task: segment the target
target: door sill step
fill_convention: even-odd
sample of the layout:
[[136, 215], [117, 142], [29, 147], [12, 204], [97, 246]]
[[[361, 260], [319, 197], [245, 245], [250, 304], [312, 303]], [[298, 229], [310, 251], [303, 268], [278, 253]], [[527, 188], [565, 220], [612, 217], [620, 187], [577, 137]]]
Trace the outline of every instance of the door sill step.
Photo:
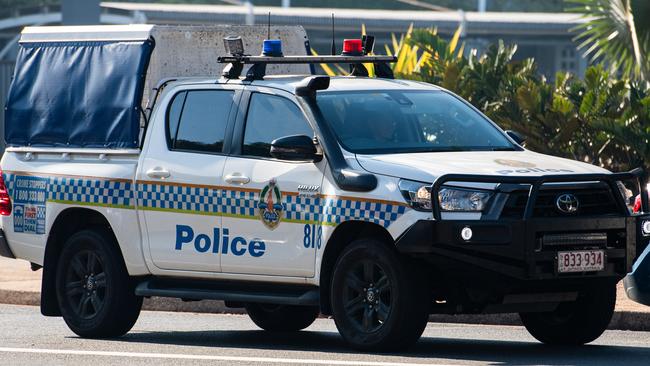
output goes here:
[[261, 303], [287, 305], [319, 306], [319, 289], [315, 286], [276, 284], [267, 284], [233, 281], [216, 281], [150, 278], [138, 284], [135, 290], [136, 295], [147, 297], [164, 297], [179, 298], [187, 300], [217, 300], [247, 303]]

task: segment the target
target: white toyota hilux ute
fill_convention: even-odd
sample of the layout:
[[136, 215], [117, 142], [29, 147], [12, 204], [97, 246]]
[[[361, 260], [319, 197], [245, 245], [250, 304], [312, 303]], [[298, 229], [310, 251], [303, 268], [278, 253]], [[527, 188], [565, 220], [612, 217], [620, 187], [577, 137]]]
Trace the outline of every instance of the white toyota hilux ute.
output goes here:
[[[430, 314], [519, 313], [526, 328], [541, 342], [553, 344], [585, 344], [597, 338], [606, 328], [614, 311], [616, 284], [631, 269], [643, 215], [633, 215], [628, 207], [631, 187], [640, 187], [638, 171], [614, 174], [596, 166], [527, 151], [515, 133], [506, 133], [464, 100], [438, 86], [394, 79], [381, 58], [348, 51], [346, 56], [284, 58], [265, 46], [265, 56], [250, 57], [237, 54], [219, 59], [227, 65], [222, 78], [181, 78], [162, 82], [151, 96], [144, 130], [140, 128], [138, 82], [134, 82], [132, 96], [122, 98], [129, 85], [92, 79], [92, 66], [81, 76], [83, 96], [75, 99], [73, 91], [45, 93], [54, 87], [38, 78], [41, 66], [55, 80], [60, 66], [73, 81], [76, 68], [103, 61], [93, 51], [72, 66], [57, 45], [45, 45], [42, 53], [22, 50], [7, 106], [6, 149], [1, 163], [0, 202], [1, 226], [0, 255], [28, 260], [43, 270], [41, 310], [45, 316], [62, 316], [72, 331], [84, 337], [114, 337], [127, 333], [138, 319], [143, 297], [158, 296], [189, 300], [216, 299], [231, 307], [244, 307], [257, 326], [270, 331], [298, 331], [309, 326], [319, 314], [331, 315], [344, 339], [355, 348], [381, 351], [403, 349], [418, 340]], [[353, 64], [351, 77], [264, 76], [266, 64], [323, 61]], [[123, 81], [125, 75], [141, 75], [147, 63], [141, 60], [130, 66], [119, 63], [102, 77]], [[142, 44], [121, 51], [107, 42], [105, 52], [143, 54]], [[373, 63], [380, 78], [365, 77], [361, 62]], [[95, 92], [107, 99], [92, 99]], [[252, 64], [245, 76], [239, 74]]]

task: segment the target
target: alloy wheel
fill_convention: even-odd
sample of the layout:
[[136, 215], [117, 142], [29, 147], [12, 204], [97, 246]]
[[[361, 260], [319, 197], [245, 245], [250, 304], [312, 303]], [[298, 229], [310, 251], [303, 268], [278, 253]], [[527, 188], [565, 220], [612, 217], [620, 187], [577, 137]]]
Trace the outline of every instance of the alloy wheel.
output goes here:
[[358, 329], [366, 333], [371, 333], [380, 329], [389, 316], [391, 311], [391, 287], [390, 281], [385, 271], [376, 262], [369, 260], [363, 260], [346, 274], [343, 295], [343, 300], [345, 312], [347, 316]]
[[75, 314], [81, 318], [86, 319], [92, 318], [100, 312], [104, 304], [106, 296], [106, 275], [104, 271], [102, 260], [95, 252], [86, 250], [76, 253], [72, 258], [66, 273], [65, 288], [65, 292], [67, 300]]

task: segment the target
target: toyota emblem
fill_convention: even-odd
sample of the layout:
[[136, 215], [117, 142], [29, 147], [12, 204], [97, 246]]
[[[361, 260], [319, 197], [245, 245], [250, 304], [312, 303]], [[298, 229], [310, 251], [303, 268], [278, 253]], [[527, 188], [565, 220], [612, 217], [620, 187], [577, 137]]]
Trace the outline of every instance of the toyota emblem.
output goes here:
[[577, 212], [579, 206], [579, 202], [577, 198], [574, 194], [566, 193], [567, 194], [562, 194], [557, 197], [556, 202], [556, 206], [559, 211], [568, 214], [572, 214]]

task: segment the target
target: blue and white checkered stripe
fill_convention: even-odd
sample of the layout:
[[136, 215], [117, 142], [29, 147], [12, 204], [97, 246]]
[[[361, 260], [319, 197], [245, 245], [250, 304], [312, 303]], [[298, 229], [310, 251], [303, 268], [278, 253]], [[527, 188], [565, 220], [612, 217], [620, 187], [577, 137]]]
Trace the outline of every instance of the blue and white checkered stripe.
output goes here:
[[[84, 204], [94, 204], [107, 206], [128, 207], [132, 207], [133, 203], [133, 191], [131, 182], [106, 179], [93, 179], [77, 177], [52, 176], [42, 178], [48, 178], [47, 200], [52, 201], [76, 202]], [[18, 174], [3, 173], [3, 178], [10, 194], [13, 198], [15, 180], [14, 177]]]
[[368, 221], [382, 226], [387, 227], [405, 213], [406, 208], [404, 205], [371, 201], [357, 200], [347, 198], [343, 199], [336, 197], [326, 197], [323, 207], [323, 216], [322, 220], [324, 223], [337, 224], [345, 221], [354, 220]]
[[225, 214], [243, 216], [254, 216], [257, 203], [257, 198], [255, 192], [249, 192], [223, 189], [218, 187], [213, 188], [207, 187], [198, 187], [175, 185], [164, 185], [148, 183], [138, 183], [137, 197], [139, 206], [146, 209], [163, 210], [177, 210], [209, 214]]
[[289, 220], [295, 220], [315, 222], [320, 221], [320, 212], [321, 198], [317, 196], [309, 196], [285, 195], [284, 198], [285, 218]]
[[223, 201], [221, 207], [222, 212], [230, 215], [245, 216], [256, 216], [256, 212], [259, 195], [254, 192], [222, 189]]
[[156, 209], [170, 209], [211, 213], [216, 213], [220, 212], [219, 207], [221, 202], [219, 190], [210, 188], [174, 185], [168, 185], [148, 184], [138, 183], [137, 195], [138, 203], [140, 207]]
[[48, 200], [85, 203], [115, 206], [125, 206], [129, 207], [133, 205], [133, 191], [131, 182], [121, 181], [80, 178], [64, 177], [55, 176], [49, 178], [48, 189]]
[[[198, 187], [169, 184], [137, 183], [137, 198], [139, 206], [144, 209], [177, 210], [202, 214], [229, 215], [243, 217], [258, 218], [257, 207], [260, 192], [243, 191], [218, 187]], [[367, 201], [362, 198], [323, 196], [305, 196], [285, 194], [283, 197], [284, 217], [287, 221], [318, 222], [328, 225], [334, 225], [351, 220], [359, 220], [371, 222], [386, 227], [399, 218], [406, 210], [406, 206], [395, 203]], [[122, 207], [133, 207], [134, 203], [133, 191], [131, 182], [106, 179], [93, 179], [77, 177], [49, 176], [47, 200]], [[3, 176], [9, 193], [13, 196], [14, 186], [14, 174], [4, 172]]]
[[[258, 218], [257, 206], [259, 199], [259, 192], [243, 191], [218, 187], [213, 188], [198, 188], [175, 185], [163, 185], [148, 183], [140, 183], [138, 187], [138, 198], [139, 206], [144, 209], [161, 209], [180, 210], [206, 214], [217, 214], [253, 218]], [[315, 222], [321, 222], [325, 224], [336, 225], [342, 222], [352, 220], [363, 220], [387, 227], [405, 213], [406, 205], [360, 200], [352, 198], [305, 196], [286, 194], [283, 197], [284, 219], [288, 221]]]
[[8, 191], [10, 196], [13, 197], [14, 187], [14, 174], [3, 172], [2, 175], [3, 180]]
[[286, 199], [286, 219], [313, 221], [319, 221], [323, 223], [336, 225], [342, 222], [353, 220], [359, 220], [371, 222], [386, 227], [399, 218], [405, 212], [406, 208], [404, 205], [358, 200], [351, 198], [327, 197], [312, 197], [288, 196]]

